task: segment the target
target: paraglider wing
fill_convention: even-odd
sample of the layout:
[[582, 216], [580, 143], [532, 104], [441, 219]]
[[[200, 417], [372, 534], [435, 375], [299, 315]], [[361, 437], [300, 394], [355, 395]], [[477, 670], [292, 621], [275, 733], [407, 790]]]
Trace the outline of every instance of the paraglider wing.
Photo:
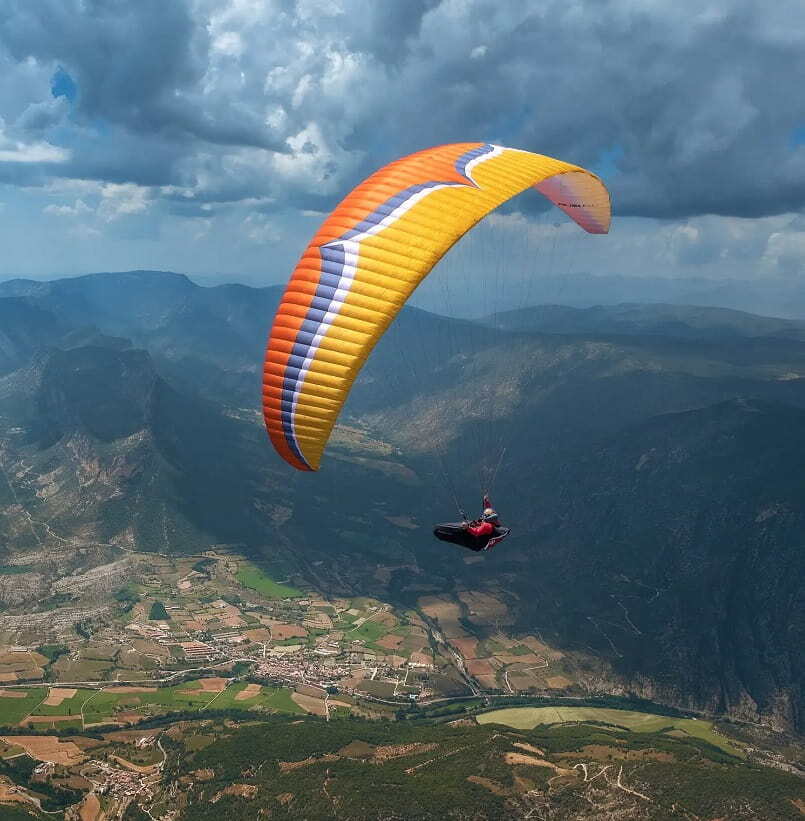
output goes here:
[[294, 270], [275, 317], [265, 357], [263, 398], [264, 418], [273, 445], [286, 462], [301, 470], [316, 470], [338, 414], [364, 361], [412, 292], [447, 251], [471, 227], [506, 200], [533, 186], [590, 233], [607, 233], [610, 221], [610, 200], [605, 186], [594, 174], [558, 159], [486, 143], [460, 143], [428, 149], [388, 164], [355, 188], [323, 223]]

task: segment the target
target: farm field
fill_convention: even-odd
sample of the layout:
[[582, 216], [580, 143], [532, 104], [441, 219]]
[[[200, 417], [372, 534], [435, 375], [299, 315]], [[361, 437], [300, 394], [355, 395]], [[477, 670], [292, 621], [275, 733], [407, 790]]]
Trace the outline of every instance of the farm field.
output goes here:
[[247, 562], [243, 562], [236, 575], [237, 580], [245, 587], [254, 590], [268, 598], [273, 599], [298, 598], [304, 596], [303, 592], [293, 587], [276, 582], [267, 575], [259, 567]]
[[742, 757], [743, 753], [723, 737], [714, 732], [712, 721], [673, 717], [633, 711], [591, 707], [553, 707], [519, 707], [496, 710], [478, 715], [476, 719], [479, 724], [502, 724], [519, 730], [529, 730], [541, 725], [577, 722], [599, 722], [637, 732], [656, 733], [665, 730], [672, 730], [705, 741], [730, 754]]
[[368, 643], [374, 643], [388, 632], [388, 628], [382, 624], [376, 621], [367, 620], [360, 626], [347, 631], [346, 635], [350, 640], [355, 639], [360, 639]]
[[12, 726], [17, 724], [44, 700], [46, 692], [39, 688], [30, 690], [5, 690], [0, 697], [0, 726]]
[[[226, 680], [200, 679], [171, 687], [155, 688], [125, 688], [102, 690], [80, 689], [66, 692], [68, 697], [61, 698], [65, 691], [59, 688], [6, 691], [15, 693], [14, 697], [0, 697], [0, 725], [11, 726], [19, 724], [87, 727], [111, 723], [120, 718], [127, 721], [173, 711], [216, 709], [263, 710], [298, 714], [304, 712], [292, 699], [290, 689], [237, 683], [228, 686]], [[251, 688], [244, 697], [237, 698], [247, 687]]]

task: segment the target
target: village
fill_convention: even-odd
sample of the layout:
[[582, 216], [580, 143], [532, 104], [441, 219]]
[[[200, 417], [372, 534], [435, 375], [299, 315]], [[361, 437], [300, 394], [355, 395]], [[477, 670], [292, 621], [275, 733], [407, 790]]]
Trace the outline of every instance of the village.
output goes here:
[[[305, 585], [303, 580], [226, 551], [187, 557], [138, 556], [128, 582], [99, 602], [82, 597], [26, 621], [23, 614], [5, 614], [0, 625], [0, 725], [14, 730], [0, 740], [0, 759], [8, 763], [32, 759], [36, 766], [28, 784], [81, 785], [83, 817], [93, 818], [94, 808], [103, 804], [109, 817], [120, 817], [132, 800], [148, 807], [165, 758], [161, 730], [136, 729], [144, 722], [187, 716], [200, 720], [265, 713], [312, 715], [326, 720], [351, 714], [367, 718], [393, 718], [401, 709], [484, 696], [574, 692], [576, 674], [573, 659], [545, 644], [540, 635], [511, 636], [509, 611], [502, 597], [469, 590], [454, 596], [421, 596], [415, 609], [403, 609], [371, 597], [327, 597]], [[0, 784], [3, 802], [36, 803], [38, 795], [9, 780]], [[27, 642], [31, 621], [46, 641]], [[98, 734], [98, 740], [72, 738], [68, 733]]]
[[[63, 606], [30, 615], [6, 613], [0, 619], [0, 724], [9, 734], [0, 737], [0, 759], [14, 776], [0, 776], [0, 803], [57, 807], [46, 795], [62, 796], [68, 821], [101, 818], [122, 818], [134, 802], [153, 818], [169, 818], [172, 811], [161, 805], [163, 770], [171, 743], [200, 744], [195, 735], [184, 739], [186, 720], [197, 727], [267, 714], [314, 716], [327, 721], [346, 716], [393, 719], [408, 710], [504, 696], [575, 692], [577, 677], [573, 659], [546, 644], [539, 635], [512, 636], [511, 617], [503, 595], [465, 590], [455, 595], [421, 595], [415, 608], [405, 609], [374, 598], [326, 596], [281, 567], [258, 564], [232, 551], [213, 551], [183, 558], [144, 553], [131, 558], [125, 583], [119, 581], [101, 598], [88, 596], [86, 587]], [[30, 641], [32, 622], [41, 640]]]
[[[75, 605], [51, 612], [44, 644], [10, 643], [0, 649], [0, 721], [54, 729], [112, 724], [124, 726], [170, 710], [233, 709], [277, 709], [281, 690], [287, 691], [285, 707], [328, 717], [332, 708], [372, 714], [383, 707], [486, 692], [508, 694], [567, 690], [574, 686], [573, 661], [545, 644], [539, 636], [512, 637], [507, 634], [508, 611], [502, 599], [480, 592], [460, 593], [458, 597], [421, 597], [418, 609], [403, 610], [376, 599], [324, 597], [297, 578], [290, 579], [231, 552], [211, 552], [196, 556], [172, 558], [151, 554], [141, 560], [129, 583], [113, 595], [114, 602], [78, 620], [65, 618], [64, 609], [82, 614]], [[484, 639], [473, 625], [493, 622], [495, 633]], [[5, 621], [5, 640], [25, 638], [10, 631]]]

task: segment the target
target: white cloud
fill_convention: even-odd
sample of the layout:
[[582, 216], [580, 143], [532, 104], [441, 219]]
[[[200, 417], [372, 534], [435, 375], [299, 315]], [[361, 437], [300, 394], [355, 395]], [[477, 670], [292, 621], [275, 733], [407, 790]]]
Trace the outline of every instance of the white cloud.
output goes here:
[[281, 235], [274, 224], [265, 215], [251, 214], [243, 221], [243, 230], [246, 236], [251, 242], [259, 245], [272, 244], [276, 243], [281, 239]]
[[242, 56], [245, 47], [242, 39], [238, 33], [234, 31], [227, 31], [218, 35], [213, 42], [213, 49], [218, 52], [227, 56], [234, 57], [238, 57]]
[[272, 161], [273, 168], [284, 178], [288, 187], [303, 189], [320, 194], [335, 192], [341, 190], [343, 175], [356, 166], [360, 156], [357, 152], [350, 152], [341, 148], [337, 141], [326, 136], [317, 122], [313, 121], [308, 123], [300, 132], [288, 138], [287, 143], [292, 152], [273, 156]]
[[93, 213], [93, 209], [88, 206], [83, 200], [77, 199], [73, 205], [57, 205], [53, 204], [49, 205], [44, 208], [44, 213], [64, 217], [76, 217], [88, 214]]
[[0, 117], [0, 162], [21, 163], [65, 163], [71, 158], [71, 152], [67, 149], [57, 146], [45, 141], [26, 142], [22, 140], [13, 139], [5, 133], [5, 124], [2, 117]]
[[148, 208], [150, 200], [150, 193], [148, 188], [129, 183], [123, 184], [114, 184], [110, 183], [102, 186], [101, 191], [101, 201], [97, 210], [98, 217], [107, 222], [111, 222], [125, 216], [142, 213]]
[[0, 162], [15, 162], [38, 163], [67, 162], [70, 158], [70, 152], [65, 148], [61, 148], [57, 146], [42, 142], [26, 144], [18, 142], [11, 145], [7, 144], [4, 148], [0, 148]]
[[773, 272], [787, 276], [805, 274], [805, 231], [792, 230], [787, 232], [775, 232], [769, 235], [762, 259], [765, 267]]

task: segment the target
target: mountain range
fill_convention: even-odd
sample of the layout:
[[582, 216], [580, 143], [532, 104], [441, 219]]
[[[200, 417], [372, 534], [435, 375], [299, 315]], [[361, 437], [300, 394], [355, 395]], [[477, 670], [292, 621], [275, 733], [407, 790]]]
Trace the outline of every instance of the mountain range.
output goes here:
[[[14, 280], [0, 284], [0, 545], [4, 561], [33, 567], [25, 583], [0, 585], [0, 599], [7, 608], [46, 598], [53, 575], [76, 572], [126, 550], [192, 551], [218, 543], [295, 565], [317, 585], [363, 593], [382, 592], [406, 603], [427, 592], [486, 585], [507, 596], [523, 630], [539, 631], [558, 646], [603, 660], [589, 680], [590, 691], [632, 693], [667, 703], [801, 730], [805, 723], [803, 552], [804, 499], [800, 466], [805, 442], [805, 322], [763, 317], [720, 308], [629, 304], [580, 308], [545, 304], [467, 322], [407, 307], [377, 347], [354, 387], [318, 475], [293, 473], [269, 448], [258, 409], [263, 347], [281, 289], [231, 285], [203, 288], [182, 275], [137, 271], [42, 282]], [[430, 526], [474, 508], [487, 488], [515, 535], [481, 562], [464, 563], [462, 554], [431, 540]]]

